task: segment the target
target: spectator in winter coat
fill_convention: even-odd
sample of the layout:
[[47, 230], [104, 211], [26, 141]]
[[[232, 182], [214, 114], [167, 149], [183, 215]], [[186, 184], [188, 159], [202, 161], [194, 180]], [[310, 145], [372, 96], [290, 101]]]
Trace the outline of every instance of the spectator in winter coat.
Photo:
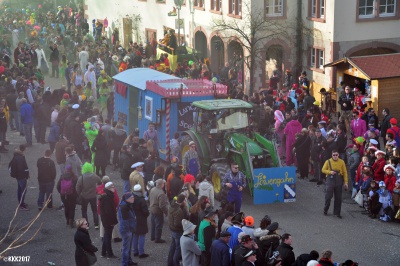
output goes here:
[[164, 220], [164, 215], [168, 215], [168, 207], [167, 209], [168, 201], [167, 197], [164, 192], [165, 182], [162, 178], [155, 181], [155, 186], [150, 190], [149, 197], [150, 204], [151, 222], [151, 240], [155, 240], [155, 243], [165, 243], [165, 240], [161, 239], [162, 231]]
[[137, 153], [137, 143], [130, 145], [127, 146], [126, 154], [126, 158], [123, 162], [121, 170], [120, 169], [121, 174], [121, 178], [123, 181], [123, 192], [126, 193], [130, 191], [131, 191], [131, 187], [129, 178], [131, 173], [132, 173], [133, 169], [131, 168], [133, 164], [140, 161], [140, 156], [136, 155], [135, 157], [135, 153]]
[[32, 146], [32, 136], [33, 116], [33, 109], [31, 105], [27, 103], [27, 101], [24, 97], [21, 101], [20, 113], [21, 117], [21, 122], [24, 132], [23, 130], [26, 140], [27, 144], [26, 146], [28, 147]]
[[348, 159], [348, 163], [352, 184], [354, 184], [356, 179], [356, 174], [358, 167], [360, 163], [360, 155], [358, 151], [359, 147], [355, 144], [352, 144], [348, 147], [352, 148], [350, 151]]
[[[53, 208], [52, 196], [53, 190], [55, 183], [56, 173], [56, 169], [54, 161], [50, 159], [52, 153], [49, 149], [45, 151], [44, 157], [38, 159], [37, 164], [38, 172], [39, 194], [37, 202], [39, 211], [43, 209], [43, 203], [49, 200], [47, 208]], [[45, 198], [46, 195], [46, 200]]]
[[75, 211], [77, 194], [76, 189], [77, 178], [73, 173], [71, 165], [67, 165], [64, 172], [61, 176], [57, 184], [57, 189], [61, 196], [61, 199], [64, 206], [64, 213], [66, 221], [66, 224], [73, 228], [74, 226]]
[[98, 249], [93, 245], [89, 235], [89, 230], [88, 232], [89, 226], [87, 220], [84, 218], [79, 218], [75, 223], [76, 228], [77, 226], [77, 230], [74, 237], [74, 241], [76, 246], [75, 253], [75, 259], [76, 265], [89, 266], [89, 264], [86, 253], [94, 254]]
[[[383, 139], [385, 146], [386, 144], [386, 140], [385, 138], [387, 131], [391, 126], [390, 121], [392, 118], [392, 117], [388, 108], [384, 108], [382, 111], [383, 119], [381, 124], [381, 128], [380, 135]], [[376, 121], [378, 121], [377, 119]]]
[[322, 143], [325, 142], [326, 144], [326, 140], [322, 135], [321, 130], [317, 128], [315, 131], [315, 136], [312, 140], [311, 148], [310, 157], [314, 171], [314, 178], [309, 181], [313, 182], [317, 182], [317, 186], [322, 184], [322, 177], [321, 172], [322, 164], [321, 166], [322, 154]]
[[220, 235], [220, 238], [212, 243], [210, 251], [211, 255], [210, 260], [210, 264], [213, 265], [229, 266], [231, 265], [230, 256], [231, 256], [230, 252], [230, 248], [228, 244], [229, 241], [231, 237], [231, 233], [223, 231]]
[[96, 174], [99, 176], [105, 176], [106, 174], [106, 169], [108, 162], [108, 148], [107, 143], [102, 130], [100, 129], [92, 145], [91, 150], [94, 154], [94, 163], [96, 170]]
[[82, 216], [87, 220], [87, 207], [89, 203], [93, 214], [93, 219], [95, 228], [98, 229], [99, 227], [98, 222], [99, 224], [99, 218], [97, 213], [97, 209], [96, 204], [97, 206], [96, 193], [96, 186], [101, 184], [101, 180], [94, 172], [93, 165], [87, 162], [82, 167], [82, 174], [79, 178], [77, 182], [76, 187], [77, 194], [81, 196], [82, 200], [81, 206], [82, 208]]
[[294, 162], [293, 150], [293, 146], [296, 140], [295, 137], [296, 134], [301, 132], [302, 128], [301, 124], [300, 123], [295, 116], [290, 122], [288, 122], [284, 130], [284, 134], [286, 141], [286, 165], [289, 166], [293, 164]]
[[367, 130], [367, 125], [365, 121], [366, 120], [361, 119], [358, 111], [354, 111], [352, 117], [353, 115], [353, 119], [351, 121], [350, 126], [352, 134], [353, 137], [355, 138], [360, 136], [364, 136]]
[[385, 173], [384, 168], [386, 164], [385, 157], [386, 153], [380, 150], [377, 150], [375, 153], [376, 159], [372, 167], [374, 174], [374, 180], [378, 182], [383, 181]]
[[204, 180], [200, 181], [199, 188], [199, 193], [198, 197], [205, 196], [209, 199], [210, 203], [210, 204], [213, 208], [215, 206], [214, 197], [214, 189], [212, 184], [211, 183], [210, 177], [206, 177], [202, 179]]
[[[100, 202], [100, 196], [104, 194], [105, 184], [106, 184], [110, 181], [110, 177], [106, 176], [103, 176], [101, 180], [103, 184], [98, 185], [96, 188], [96, 193], [98, 196], [97, 205], [97, 209], [98, 215], [100, 215], [101, 217]], [[112, 237], [114, 240], [114, 242], [120, 242], [121, 238], [119, 236], [119, 231], [118, 227], [114, 226], [112, 233]], [[119, 198], [117, 190], [114, 193], [114, 202], [115, 208], [117, 211], [119, 203]], [[99, 222], [100, 232], [100, 236], [103, 240], [104, 234], [104, 227], [100, 218]]]
[[185, 219], [182, 220], [183, 234], [180, 239], [180, 243], [182, 258], [182, 265], [188, 265], [199, 266], [199, 259], [201, 254], [201, 250], [197, 243], [194, 239], [194, 233], [196, 226], [196, 225]]
[[309, 167], [310, 152], [311, 142], [307, 128], [303, 128], [300, 134], [293, 145], [294, 148], [296, 153], [296, 157], [301, 180], [302, 179], [308, 177]]
[[254, 241], [249, 235], [242, 235], [240, 245], [236, 246], [235, 249], [234, 253], [232, 256], [232, 261], [234, 266], [239, 266], [244, 265], [243, 262], [246, 261], [246, 255], [251, 251], [253, 251], [256, 256], [257, 260], [261, 263], [263, 259], [261, 251], [260, 251], [258, 246]]
[[142, 162], [136, 162], [136, 163], [131, 166], [131, 167], [133, 170], [129, 177], [130, 185], [131, 190], [132, 190], [134, 186], [138, 184], [142, 187], [141, 188], [142, 195], [146, 196], [145, 195], [145, 187], [143, 173], [143, 169], [144, 163]]
[[132, 243], [133, 239], [133, 234], [136, 229], [136, 219], [135, 214], [133, 210], [134, 196], [131, 192], [128, 192], [123, 195], [121, 202], [118, 209], [119, 228], [122, 239], [122, 265], [127, 265], [131, 264], [134, 265], [131, 256]]
[[147, 203], [142, 192], [142, 187], [138, 184], [133, 187], [133, 191], [134, 199], [133, 208], [136, 218], [137, 224], [136, 229], [133, 236], [133, 250], [134, 256], [139, 256], [139, 258], [145, 258], [149, 256], [149, 255], [145, 253], [144, 249], [145, 241], [145, 237], [148, 232], [147, 218], [150, 214]]
[[54, 152], [56, 143], [59, 141], [60, 131], [60, 125], [55, 121], [53, 122], [51, 122], [49, 134], [47, 140], [49, 143], [50, 149], [53, 153]]
[[317, 262], [319, 262], [319, 265], [324, 266], [334, 266], [334, 264], [332, 260], [332, 251], [328, 250], [325, 250], [321, 252], [321, 259]]
[[269, 225], [264, 229], [260, 229], [264, 227], [269, 218], [264, 217], [262, 221], [261, 220], [260, 228], [258, 228], [254, 231], [254, 234], [256, 242], [257, 242], [263, 257], [265, 257], [266, 254], [270, 248], [272, 246], [271, 250], [274, 251], [279, 246], [279, 242], [281, 238], [281, 237], [277, 232], [279, 225], [277, 222], [275, 222]]
[[124, 128], [122, 124], [117, 124], [115, 128], [109, 133], [110, 142], [112, 145], [113, 155], [113, 159], [112, 163], [115, 169], [122, 167], [119, 163], [119, 155], [120, 153], [125, 140], [127, 137], [126, 131], [122, 128]]
[[282, 259], [282, 266], [291, 266], [295, 261], [295, 256], [293, 251], [292, 242], [292, 238], [290, 234], [285, 233], [285, 234], [282, 235], [282, 241], [280, 245], [278, 246], [276, 250], [280, 252], [279, 253]]
[[102, 249], [101, 256], [109, 258], [116, 258], [113, 252], [111, 243], [112, 237], [112, 233], [114, 226], [118, 223], [116, 211], [116, 207], [114, 201], [115, 186], [111, 181], [105, 184], [104, 194], [101, 195], [99, 199], [100, 207], [101, 215], [100, 213], [102, 223], [104, 227], [105, 232], [104, 233]]
[[182, 220], [184, 219], [188, 219], [189, 216], [188, 211], [187, 203], [184, 195], [180, 194], [177, 198], [172, 200], [168, 213], [168, 224], [171, 231], [171, 235], [172, 241], [170, 247], [168, 258], [168, 265], [180, 266], [179, 262], [181, 254], [180, 239], [183, 233]]
[[10, 173], [11, 177], [16, 178], [18, 186], [17, 195], [18, 201], [20, 205], [20, 210], [28, 210], [27, 206], [24, 201], [27, 191], [26, 189], [27, 185], [27, 181], [30, 176], [29, 174], [29, 170], [27, 164], [24, 153], [25, 149], [25, 145], [21, 144], [18, 149], [15, 150], [13, 158], [10, 162], [9, 165]]
[[388, 191], [392, 194], [395, 187], [396, 179], [397, 179], [395, 175], [393, 174], [395, 170], [395, 168], [390, 164], [386, 164], [384, 168], [385, 173], [384, 182]]
[[205, 216], [200, 223], [198, 231], [198, 244], [201, 250], [202, 251], [201, 256], [202, 265], [212, 265], [210, 264], [211, 256], [211, 247], [212, 243], [215, 239], [215, 234], [217, 226], [214, 219], [215, 219], [217, 213], [215, 209], [211, 207], [207, 207], [205, 210]]
[[167, 189], [167, 193], [169, 192], [168, 197], [171, 202], [172, 199], [180, 194], [184, 183], [181, 178], [182, 172], [179, 168], [175, 168], [175, 169], [171, 171], [172, 178], [170, 180], [170, 184], [169, 191]]
[[81, 175], [82, 167], [82, 162], [74, 150], [70, 147], [66, 147], [65, 150], [65, 156], [66, 154], [65, 161], [65, 165], [69, 165], [72, 167], [72, 171], [75, 176], [77, 177]]

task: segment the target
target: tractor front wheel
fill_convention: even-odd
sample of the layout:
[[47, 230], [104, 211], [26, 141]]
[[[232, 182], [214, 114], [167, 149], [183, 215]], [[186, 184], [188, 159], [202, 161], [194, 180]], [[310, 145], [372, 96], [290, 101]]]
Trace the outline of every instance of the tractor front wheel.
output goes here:
[[225, 192], [221, 185], [222, 180], [225, 175], [229, 170], [229, 166], [227, 164], [223, 163], [216, 163], [211, 166], [210, 171], [210, 176], [213, 184], [214, 192], [214, 198], [220, 201], [226, 197]]

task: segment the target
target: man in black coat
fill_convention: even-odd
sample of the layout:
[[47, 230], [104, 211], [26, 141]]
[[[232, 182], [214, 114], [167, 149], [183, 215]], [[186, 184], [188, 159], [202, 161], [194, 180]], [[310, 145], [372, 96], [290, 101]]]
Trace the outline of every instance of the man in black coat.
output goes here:
[[26, 160], [24, 154], [26, 147], [24, 144], [21, 144], [19, 148], [15, 150], [13, 159], [10, 161], [9, 166], [11, 177], [16, 178], [18, 185], [18, 189], [17, 193], [18, 201], [20, 204], [20, 210], [29, 210], [26, 205], [24, 201], [25, 195], [26, 197], [26, 192], [27, 180], [29, 179], [30, 175], [29, 176], [29, 171]]
[[368, 108], [368, 111], [363, 114], [361, 118], [362, 119], [365, 121], [367, 126], [371, 123], [375, 124], [374, 125], [374, 128], [378, 129], [378, 118], [373, 108]]
[[101, 257], [116, 258], [113, 252], [111, 243], [112, 237], [112, 232], [115, 225], [118, 224], [117, 215], [114, 202], [114, 198], [115, 186], [111, 181], [105, 184], [104, 194], [100, 196], [99, 200], [100, 204], [101, 221], [104, 227], [104, 234], [103, 241]]
[[46, 131], [47, 126], [50, 124], [50, 117], [51, 111], [50, 113], [50, 108], [47, 104], [43, 102], [43, 100], [41, 96], [36, 97], [36, 101], [33, 106], [34, 112], [34, 117], [36, 120], [38, 124], [36, 135], [37, 142], [40, 143], [44, 144], [46, 143], [45, 139]]
[[253, 250], [256, 255], [256, 256], [258, 263], [255, 263], [255, 265], [263, 265], [263, 261], [262, 254], [258, 246], [253, 240], [250, 235], [243, 235], [241, 239], [240, 246], [235, 252], [233, 256], [234, 258], [233, 263], [234, 261], [234, 266], [241, 266], [244, 261], [246, 261], [245, 255], [249, 253], [249, 252]]
[[306, 266], [307, 264], [310, 260], [314, 260], [318, 261], [319, 255], [319, 253], [317, 251], [313, 250], [308, 254], [306, 253], [298, 256], [293, 266]]
[[391, 127], [390, 120], [393, 117], [390, 115], [390, 111], [388, 108], [384, 108], [382, 111], [383, 119], [381, 125], [380, 131], [380, 135], [383, 139], [384, 143], [385, 146], [387, 141], [386, 138], [386, 134], [387, 130]]
[[145, 258], [149, 256], [148, 254], [144, 253], [145, 236], [148, 232], [147, 218], [150, 214], [146, 200], [142, 194], [142, 189], [140, 184], [136, 184], [133, 189], [134, 200], [133, 207], [134, 212], [136, 217], [136, 228], [135, 232], [133, 236], [133, 246], [134, 256], [139, 256], [139, 258]]
[[277, 247], [276, 251], [279, 251], [279, 253], [282, 259], [282, 266], [291, 266], [295, 261], [295, 256], [293, 251], [292, 242], [292, 238], [290, 234], [285, 233], [285, 234], [282, 235], [282, 240], [281, 244]]
[[44, 157], [37, 159], [38, 176], [39, 190], [39, 194], [37, 202], [39, 211], [43, 208], [43, 204], [45, 200], [46, 195], [46, 201], [50, 199], [49, 204], [48, 202], [47, 208], [53, 208], [52, 199], [52, 194], [55, 183], [56, 173], [56, 169], [54, 161], [50, 159], [52, 153], [50, 149], [47, 149], [45, 152]]

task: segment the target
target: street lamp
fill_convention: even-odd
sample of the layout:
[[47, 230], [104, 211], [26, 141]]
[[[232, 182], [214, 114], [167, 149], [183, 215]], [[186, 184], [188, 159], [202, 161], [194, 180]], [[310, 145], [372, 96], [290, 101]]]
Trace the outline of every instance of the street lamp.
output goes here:
[[181, 6], [183, 5], [184, 1], [185, 0], [174, 0], [175, 5], [178, 10], [178, 46], [182, 45], [181, 44], [180, 37], [180, 14]]
[[195, 10], [194, 8], [194, 4], [193, 0], [189, 0], [189, 9], [192, 16], [191, 28], [192, 40], [192, 46], [193, 50], [195, 48], [195, 44], [194, 29], [194, 14]]

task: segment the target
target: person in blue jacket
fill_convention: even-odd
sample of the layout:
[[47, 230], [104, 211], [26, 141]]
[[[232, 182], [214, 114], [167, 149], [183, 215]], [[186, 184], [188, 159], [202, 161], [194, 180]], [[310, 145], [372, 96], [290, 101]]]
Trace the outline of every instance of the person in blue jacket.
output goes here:
[[27, 143], [26, 147], [32, 146], [32, 136], [33, 116], [33, 110], [32, 106], [28, 103], [27, 102], [26, 98], [21, 99], [20, 115], [21, 113], [21, 121]]
[[236, 213], [240, 212], [242, 201], [242, 194], [243, 190], [246, 186], [247, 182], [246, 181], [246, 177], [243, 173], [239, 171], [239, 168], [237, 163], [233, 161], [230, 165], [231, 169], [231, 170], [226, 173], [222, 180], [222, 187], [226, 187], [228, 190], [227, 201], [231, 203], [234, 203], [235, 207], [235, 213]]
[[119, 227], [120, 233], [122, 240], [122, 259], [121, 257], [122, 266], [136, 265], [138, 264], [133, 262], [131, 256], [133, 244], [133, 235], [136, 229], [136, 217], [133, 209], [134, 195], [130, 192], [124, 194], [118, 208], [118, 213]]
[[220, 234], [220, 238], [216, 240], [213, 242], [210, 250], [211, 252], [210, 265], [230, 266], [231, 265], [231, 261], [232, 249], [229, 247], [228, 242], [230, 241], [231, 237], [231, 233], [227, 232], [221, 232]]

